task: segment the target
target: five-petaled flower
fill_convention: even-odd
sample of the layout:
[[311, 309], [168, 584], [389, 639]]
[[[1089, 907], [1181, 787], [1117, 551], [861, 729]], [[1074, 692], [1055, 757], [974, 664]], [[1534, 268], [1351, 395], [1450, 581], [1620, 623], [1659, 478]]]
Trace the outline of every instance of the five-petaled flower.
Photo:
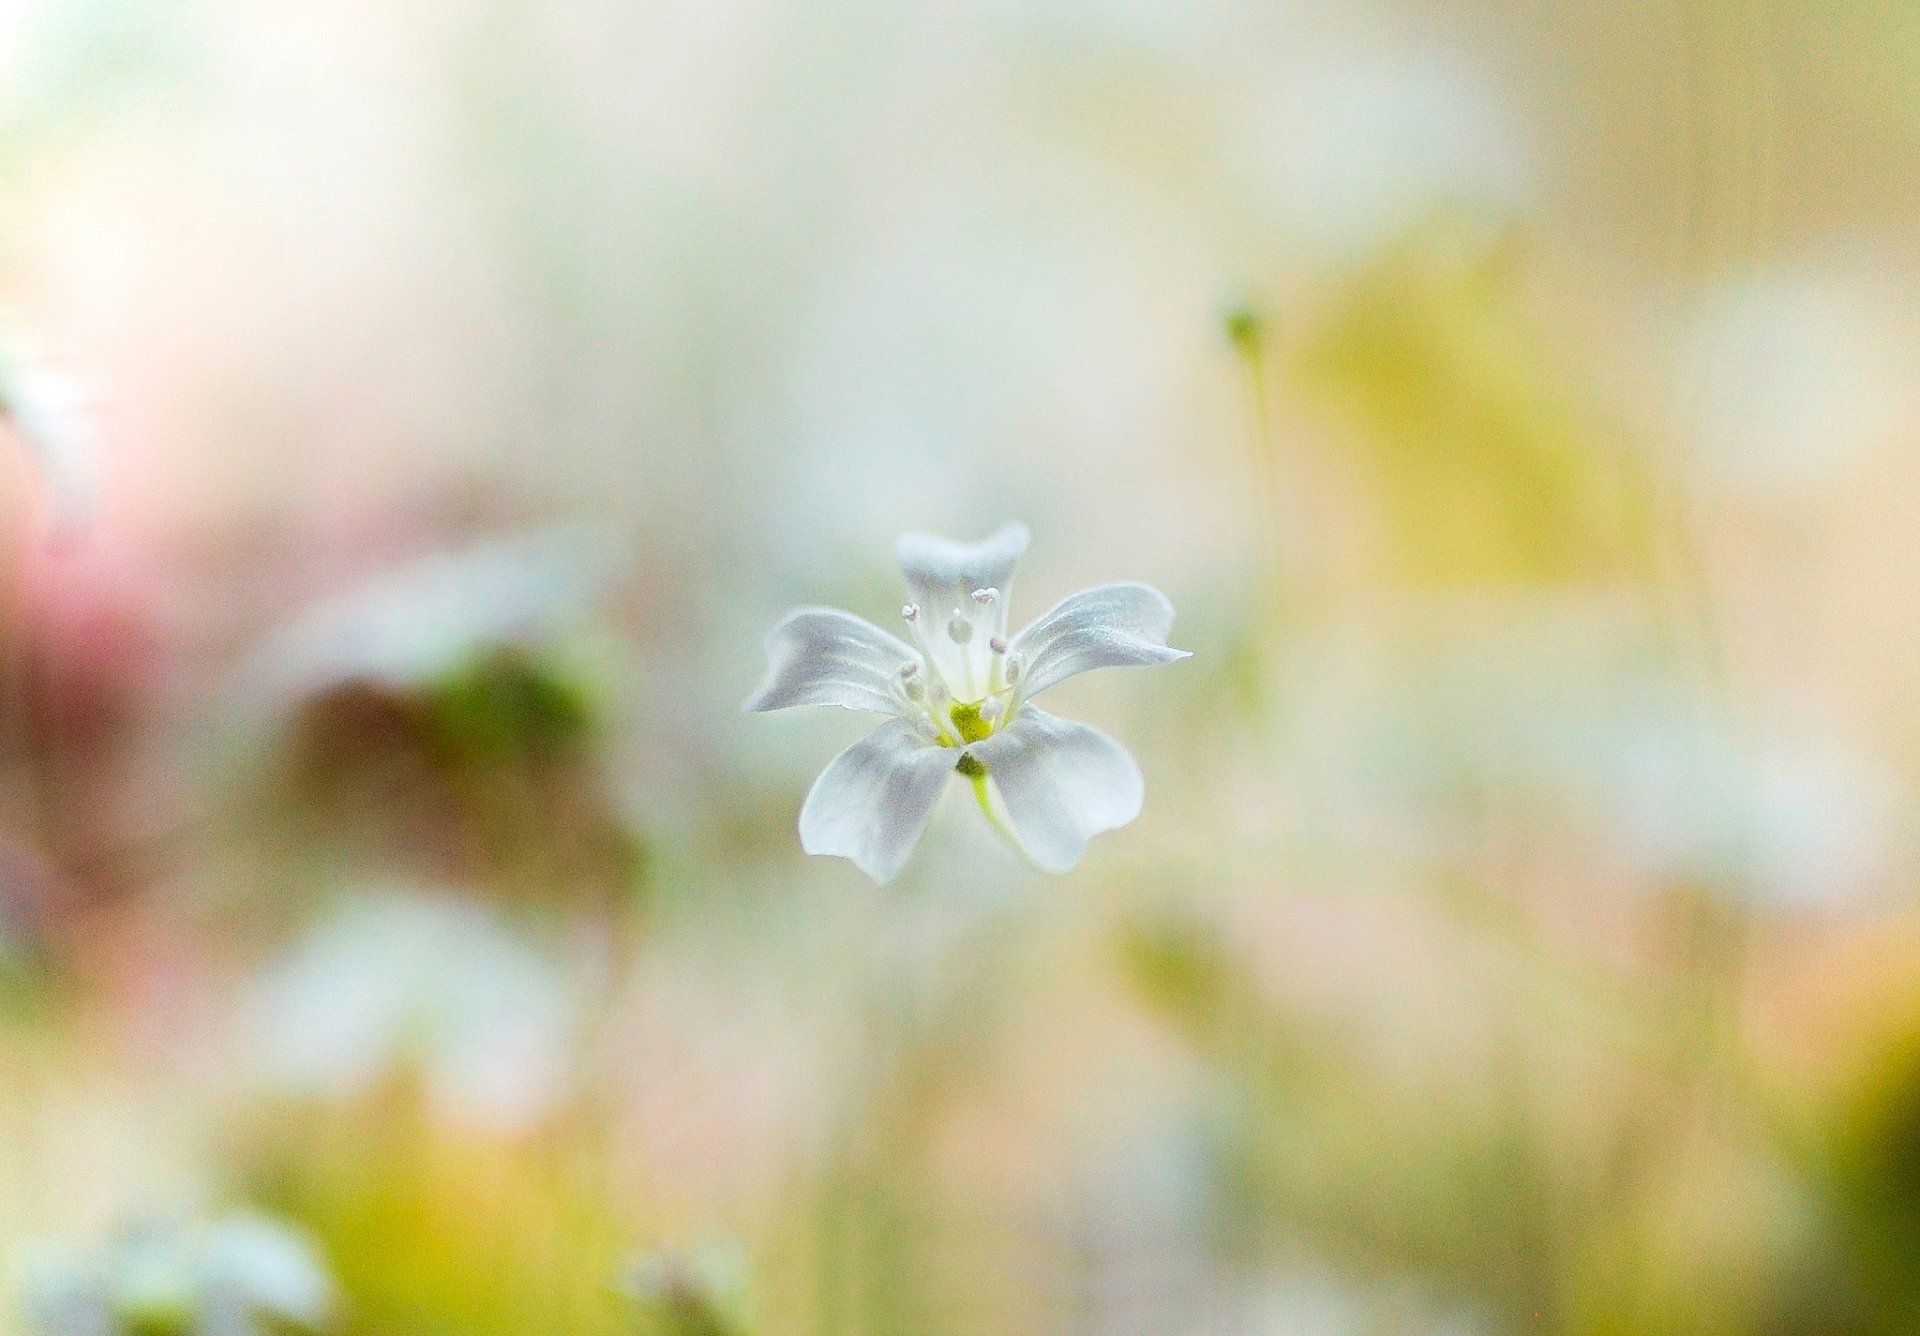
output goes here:
[[798, 607], [768, 634], [769, 677], [742, 707], [755, 712], [819, 703], [873, 711], [893, 718], [834, 759], [816, 780], [799, 815], [799, 834], [807, 853], [846, 856], [879, 883], [889, 881], [904, 865], [951, 773], [968, 778], [987, 817], [1045, 871], [1066, 871], [1076, 865], [1090, 836], [1131, 822], [1142, 805], [1143, 782], [1137, 765], [1121, 745], [1094, 728], [1053, 716], [1031, 704], [1031, 697], [1072, 675], [1099, 667], [1165, 664], [1188, 656], [1166, 644], [1175, 612], [1163, 594], [1141, 583], [1115, 583], [1074, 593], [1009, 639], [1006, 617], [1013, 569], [1030, 539], [1025, 526], [1011, 523], [976, 545], [920, 534], [904, 535], [897, 552], [912, 598], [902, 611], [913, 645], [850, 613], [826, 607]]

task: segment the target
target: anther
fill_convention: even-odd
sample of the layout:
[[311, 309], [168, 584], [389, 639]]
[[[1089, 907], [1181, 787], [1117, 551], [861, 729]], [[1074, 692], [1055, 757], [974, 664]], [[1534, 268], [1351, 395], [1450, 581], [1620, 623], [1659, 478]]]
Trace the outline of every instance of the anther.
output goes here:
[[908, 603], [902, 606], [901, 615], [904, 620], [910, 623], [916, 622], [920, 615], [920, 610], [916, 604]]
[[956, 609], [946, 628], [949, 638], [957, 644], [966, 644], [971, 640], [974, 631], [973, 624], [962, 616]]
[[911, 700], [917, 702], [923, 700], [926, 694], [926, 686], [915, 676], [904, 681], [903, 688], [904, 694]]
[[995, 655], [1005, 655], [1008, 650], [1007, 642], [996, 635], [989, 640], [989, 647]]
[[974, 603], [983, 607], [993, 604], [997, 598], [997, 590], [990, 587], [974, 590], [970, 596]]
[[1021, 660], [1016, 656], [1008, 659], [1004, 669], [1005, 678], [1009, 685], [1016, 683], [1020, 677], [1022, 666]]

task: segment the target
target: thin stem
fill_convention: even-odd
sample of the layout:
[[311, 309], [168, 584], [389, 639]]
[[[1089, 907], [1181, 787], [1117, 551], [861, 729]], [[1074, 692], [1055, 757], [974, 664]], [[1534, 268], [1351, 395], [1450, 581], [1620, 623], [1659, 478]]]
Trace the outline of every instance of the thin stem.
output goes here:
[[976, 692], [974, 647], [969, 643], [960, 644], [962, 677], [966, 701], [976, 702], [984, 698], [984, 693]]
[[977, 800], [990, 825], [999, 832], [1029, 865], [1036, 866], [1012, 828], [993, 804], [987, 772], [969, 776]]
[[1241, 308], [1228, 315], [1225, 327], [1245, 374], [1250, 416], [1250, 442], [1255, 488], [1259, 500], [1258, 517], [1275, 595], [1282, 593], [1287, 577], [1286, 539], [1266, 367], [1266, 333], [1262, 317], [1250, 308]]

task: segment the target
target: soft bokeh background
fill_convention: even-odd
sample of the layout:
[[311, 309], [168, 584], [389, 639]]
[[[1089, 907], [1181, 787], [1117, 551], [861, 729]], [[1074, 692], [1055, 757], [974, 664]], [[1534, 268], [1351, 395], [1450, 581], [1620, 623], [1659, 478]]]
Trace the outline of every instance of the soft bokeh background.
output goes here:
[[[982, 0], [978, 4], [0, 0], [0, 445], [0, 1331], [78, 1336], [1069, 1333], [1084, 1336], [1895, 1336], [1920, 1330], [1920, 377], [1920, 23], [1908, 6], [1853, 0], [1706, 0], [1583, 6], [1528, 0]], [[812, 775], [863, 723], [840, 713], [740, 716], [768, 623], [797, 601], [891, 614], [900, 530], [975, 536], [1012, 517], [1033, 526], [1015, 619], [1086, 583], [1141, 578], [1169, 592], [1190, 662], [1062, 687], [1061, 708], [1119, 734], [1143, 761], [1147, 808], [1063, 879], [1030, 873], [953, 794], [903, 878], [887, 888], [799, 851], [792, 821]]]

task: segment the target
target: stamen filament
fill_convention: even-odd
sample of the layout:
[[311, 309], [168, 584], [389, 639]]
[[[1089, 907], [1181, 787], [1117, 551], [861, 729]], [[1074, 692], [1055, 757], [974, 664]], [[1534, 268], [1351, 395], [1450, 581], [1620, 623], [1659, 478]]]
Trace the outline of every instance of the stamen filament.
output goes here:
[[957, 606], [952, 612], [946, 628], [949, 639], [958, 647], [962, 678], [961, 684], [964, 695], [968, 700], [978, 700], [979, 694], [975, 680], [972, 643], [975, 629], [972, 620]]
[[1008, 684], [1003, 675], [1007, 660], [1008, 645], [1000, 635], [995, 635], [989, 641], [990, 652], [988, 692], [989, 696], [997, 695], [1005, 691]]
[[917, 604], [909, 603], [902, 608], [902, 616], [911, 629], [915, 643], [921, 652], [930, 682], [930, 694], [939, 694], [949, 689], [939, 668], [940, 662], [926, 629], [926, 618]]

